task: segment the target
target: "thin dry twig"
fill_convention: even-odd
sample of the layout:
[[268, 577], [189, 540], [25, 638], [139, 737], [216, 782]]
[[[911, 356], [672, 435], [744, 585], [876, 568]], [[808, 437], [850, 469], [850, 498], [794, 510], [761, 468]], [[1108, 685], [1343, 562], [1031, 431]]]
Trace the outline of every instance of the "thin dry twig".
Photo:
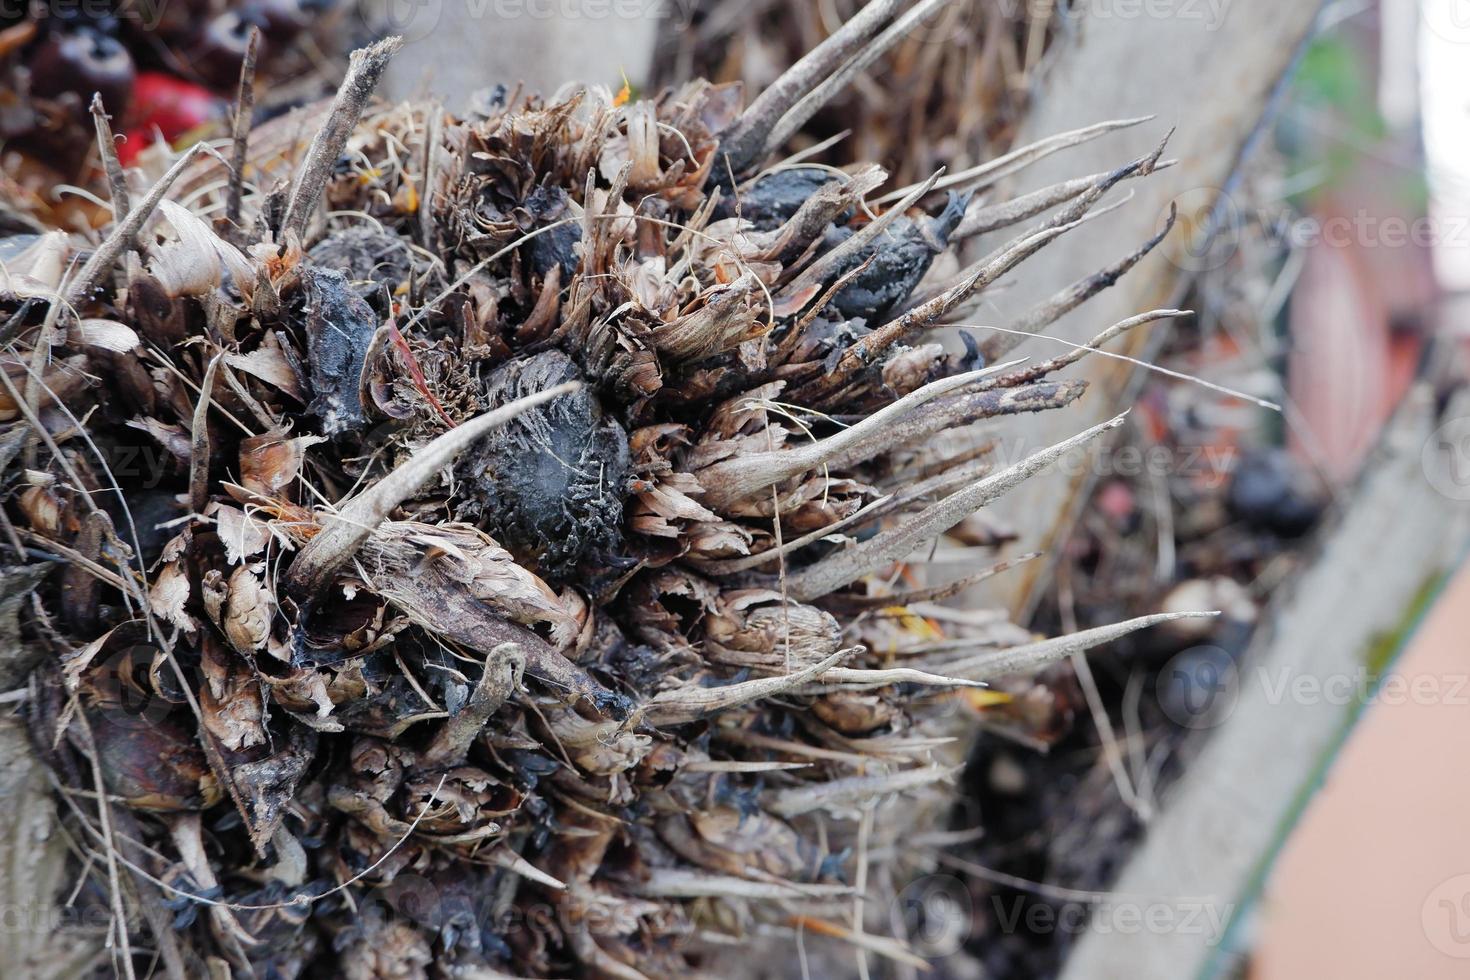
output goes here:
[[225, 217], [230, 225], [238, 228], [240, 223], [245, 171], [254, 109], [256, 66], [261, 36], [260, 27], [252, 25], [241, 69], [232, 129], [232, 149], [228, 189], [226, 198]]
[[720, 151], [732, 170], [740, 174], [757, 160], [767, 146], [767, 136], [785, 114], [850, 57], [902, 6], [902, 0], [872, 0], [861, 11], [788, 70], [753, 101], [738, 121], [723, 135]]
[[347, 72], [325, 121], [314, 137], [301, 164], [289, 198], [282, 222], [282, 234], [304, 238], [307, 226], [315, 211], [338, 159], [389, 61], [402, 45], [402, 37], [390, 37], [352, 53]]
[[120, 223], [130, 210], [130, 199], [127, 181], [118, 156], [114, 135], [107, 115], [103, 106], [100, 94], [94, 94], [90, 107], [95, 126], [98, 148], [109, 187], [114, 223]]

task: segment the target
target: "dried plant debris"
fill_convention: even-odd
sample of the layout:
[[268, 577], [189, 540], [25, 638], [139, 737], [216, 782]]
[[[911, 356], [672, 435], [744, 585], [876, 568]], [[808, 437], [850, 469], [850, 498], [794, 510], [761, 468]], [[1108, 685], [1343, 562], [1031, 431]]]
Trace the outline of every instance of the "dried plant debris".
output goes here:
[[[793, 103], [796, 111], [763, 133], [766, 147], [785, 145], [816, 154], [805, 159], [832, 164], [875, 161], [890, 169], [899, 183], [918, 182], [942, 165], [957, 170], [981, 162], [1010, 146], [1055, 40], [1075, 32], [1078, 12], [1064, 4], [954, 2], [950, 0], [914, 0], [886, 27], [826, 78], [819, 78]], [[688, 23], [662, 37], [657, 76], [666, 83], [681, 83], [701, 74], [717, 82], [738, 81], [764, 89], [803, 58], [810, 48], [837, 32], [864, 5], [863, 0], [825, 0], [821, 3], [783, 3], [778, 0], [690, 0], [680, 6]]]
[[[763, 152], [734, 168], [724, 145], [783, 108], [779, 98], [744, 116], [739, 89], [699, 83], [630, 104], [594, 87], [556, 103], [520, 98], [462, 120], [431, 104], [376, 105], [366, 91], [392, 43], [363, 52], [288, 184], [246, 189], [239, 223], [205, 224], [230, 193], [220, 160], [195, 156], [136, 203], [99, 246], [57, 232], [31, 239], [7, 260], [0, 302], [0, 413], [6, 560], [45, 579], [22, 609], [26, 643], [38, 652], [25, 713], [85, 862], [84, 889], [146, 913], [114, 927], [110, 968], [124, 974], [393, 977], [686, 975], [742, 936], [781, 943], [803, 929], [843, 938], [861, 958], [915, 963], [879, 898], [914, 871], [915, 850], [891, 848], [918, 814], [937, 821], [972, 721], [1027, 696], [1029, 674], [1156, 619], [1042, 643], [995, 615], [948, 610], [937, 601], [995, 570], [945, 579], [923, 564], [929, 545], [950, 530], [972, 541], [975, 510], [1120, 424], [1118, 419], [1026, 457], [1005, 459], [998, 438], [1008, 414], [1064, 408], [1083, 385], [946, 349], [929, 336], [1024, 256], [1074, 226], [1119, 176], [1102, 174], [986, 264], [955, 279], [931, 265], [978, 206], [961, 182], [935, 200], [930, 179], [884, 210], [865, 199], [885, 178], [871, 166], [770, 184]], [[250, 132], [251, 153], [280, 151], [302, 121], [287, 117]], [[195, 210], [164, 201], [177, 178]]]

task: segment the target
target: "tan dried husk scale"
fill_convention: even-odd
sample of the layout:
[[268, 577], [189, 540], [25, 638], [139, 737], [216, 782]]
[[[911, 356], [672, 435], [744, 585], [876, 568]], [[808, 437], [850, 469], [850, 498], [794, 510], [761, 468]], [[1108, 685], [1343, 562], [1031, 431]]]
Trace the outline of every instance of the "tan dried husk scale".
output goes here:
[[[94, 790], [83, 759], [94, 744], [113, 809], [137, 821], [131, 867], [178, 912], [178, 927], [133, 937], [177, 967], [284, 976], [680, 976], [716, 963], [709, 952], [736, 938], [788, 941], [799, 926], [845, 937], [879, 959], [912, 962], [903, 936], [892, 936], [885, 895], [924, 867], [899, 841], [918, 820], [938, 821], [976, 714], [1007, 700], [976, 685], [997, 680], [1022, 702], [1038, 669], [1154, 621], [1043, 644], [995, 616], [927, 617], [934, 590], [921, 547], [1044, 465], [1120, 424], [1119, 419], [1021, 461], [979, 452], [1011, 413], [1064, 407], [1082, 386], [975, 364], [923, 339], [1000, 274], [933, 283], [924, 276], [972, 201], [920, 194], [849, 259], [831, 259], [841, 240], [866, 226], [873, 171], [721, 172], [721, 135], [742, 119], [739, 88], [699, 84], [626, 105], [594, 87], [552, 105], [530, 97], [459, 119], [430, 104], [367, 105], [326, 167], [298, 162], [289, 195], [269, 186], [294, 160], [282, 133], [329, 117], [320, 106], [256, 130], [244, 227], [210, 224], [218, 167], [200, 163], [173, 188], [194, 210], [166, 202], [131, 253], [67, 308], [48, 313], [82, 244], [48, 235], [9, 265], [0, 296], [14, 340], [0, 356], [3, 461], [20, 473], [5, 514], [26, 542], [70, 561], [38, 595], [28, 634], [52, 653], [37, 669], [30, 724], [63, 785]], [[1070, 228], [1117, 180], [1148, 174], [1157, 149], [1079, 192], [1038, 228]], [[298, 230], [280, 228], [287, 199], [310, 199], [313, 178], [325, 203]], [[92, 809], [67, 811], [87, 848], [111, 846]]]

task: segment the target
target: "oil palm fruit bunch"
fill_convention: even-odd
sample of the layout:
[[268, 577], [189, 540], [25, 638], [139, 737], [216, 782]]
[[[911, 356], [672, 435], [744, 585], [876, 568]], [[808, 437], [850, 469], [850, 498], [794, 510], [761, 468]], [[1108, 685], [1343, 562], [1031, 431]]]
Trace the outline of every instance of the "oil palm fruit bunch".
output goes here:
[[[1069, 405], [1084, 386], [1050, 376], [1078, 358], [984, 363], [977, 343], [942, 346], [943, 327], [1028, 256], [1076, 226], [1113, 186], [1158, 167], [1160, 147], [1110, 172], [987, 202], [976, 193], [1016, 167], [1116, 126], [1067, 133], [979, 168], [877, 196], [886, 176], [873, 166], [836, 171], [779, 158], [784, 132], [893, 35], [900, 3], [876, 0], [748, 106], [739, 87], [697, 83], [641, 101], [589, 86], [558, 103], [491, 92], [460, 118], [431, 103], [381, 105], [370, 94], [396, 40], [355, 53], [336, 99], [254, 129], [238, 124], [228, 160], [201, 145], [183, 154], [141, 198], [114, 197], [115, 222], [90, 242], [57, 232], [11, 244], [0, 300], [0, 449], [6, 558], [28, 591], [18, 608], [31, 684], [24, 705], [33, 743], [54, 772], [58, 809], [86, 860], [79, 894], [114, 912], [107, 969], [120, 975], [420, 977], [732, 975], [728, 951], [824, 935], [870, 966], [922, 964], [887, 902], [928, 859], [919, 834], [939, 830], [974, 720], [1027, 733], [1055, 724], [1056, 703], [1033, 677], [1050, 664], [1156, 620], [1048, 640], [942, 600], [1007, 565], [940, 582], [923, 567], [925, 547], [1043, 467], [1120, 424], [1118, 419], [1027, 457], [1005, 458], [1004, 418]], [[1142, 249], [1026, 314], [1033, 331], [1117, 277]], [[948, 253], [958, 241], [1017, 224], [1026, 229], [964, 269]], [[1170, 310], [1110, 326], [1098, 344]]]

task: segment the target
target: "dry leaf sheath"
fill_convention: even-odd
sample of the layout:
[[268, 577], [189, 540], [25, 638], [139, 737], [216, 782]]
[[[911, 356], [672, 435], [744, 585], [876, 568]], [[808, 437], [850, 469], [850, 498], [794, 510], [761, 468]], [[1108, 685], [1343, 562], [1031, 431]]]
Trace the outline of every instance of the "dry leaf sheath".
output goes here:
[[[978, 682], [1020, 676], [1153, 621], [1043, 643], [991, 617], [937, 625], [924, 606], [989, 573], [954, 582], [923, 567], [928, 547], [988, 502], [1122, 421], [1086, 431], [1061, 446], [1007, 455], [1005, 415], [1065, 408], [1084, 387], [1017, 364], [983, 365], [973, 344], [941, 347], [942, 327], [1024, 257], [1073, 227], [1118, 179], [1145, 175], [1159, 154], [1012, 207], [919, 185], [886, 211], [865, 201], [882, 172], [767, 166], [776, 125], [877, 34], [899, 5], [882, 3], [744, 114], [739, 88], [699, 84], [627, 105], [592, 87], [561, 103], [487, 101], [463, 119], [426, 104], [375, 105], [368, 93], [394, 43], [365, 51], [287, 184], [244, 188], [228, 241], [199, 216], [237, 207], [218, 160], [187, 160], [118, 218], [99, 249], [54, 233], [6, 265], [0, 415], [8, 562], [58, 561], [23, 617], [28, 644], [43, 650], [27, 709], [34, 739], [54, 768], [80, 846], [111, 855], [118, 826], [131, 838], [114, 897], [160, 896], [174, 916], [164, 964], [177, 973], [249, 976], [680, 976], [701, 965], [710, 938], [786, 934], [798, 920], [905, 964], [914, 961], [875, 897], [902, 880], [867, 866], [867, 850], [949, 791], [967, 718], [1004, 698], [975, 698]], [[1016, 225], [1015, 239], [960, 278], [945, 255], [968, 229]], [[159, 915], [134, 919], [133, 967], [146, 970]], [[854, 890], [869, 889], [867, 932], [851, 929]], [[281, 147], [279, 132], [238, 133], [236, 147]]]

